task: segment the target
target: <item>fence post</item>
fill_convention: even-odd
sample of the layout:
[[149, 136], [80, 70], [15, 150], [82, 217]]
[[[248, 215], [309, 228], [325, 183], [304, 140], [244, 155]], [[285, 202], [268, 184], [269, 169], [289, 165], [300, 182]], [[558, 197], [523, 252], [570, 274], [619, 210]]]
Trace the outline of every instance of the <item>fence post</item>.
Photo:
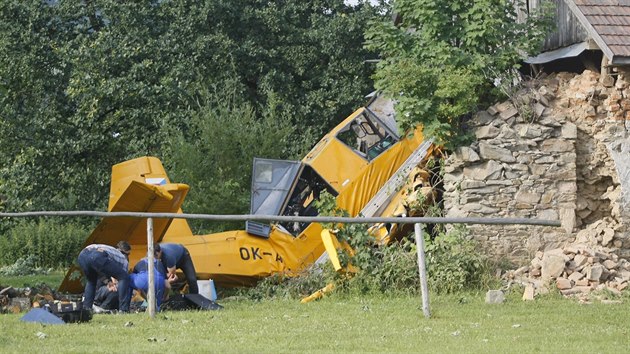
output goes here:
[[151, 318], [155, 318], [156, 306], [155, 281], [154, 251], [153, 230], [153, 218], [147, 218], [147, 250], [148, 270], [149, 280], [147, 296], [148, 304], [148, 311]]
[[430, 313], [428, 288], [426, 270], [425, 252], [424, 248], [423, 225], [419, 223], [414, 224], [415, 234], [415, 239], [417, 248], [417, 252], [419, 272], [420, 279], [421, 285], [422, 307], [425, 318], [430, 318], [431, 314]]

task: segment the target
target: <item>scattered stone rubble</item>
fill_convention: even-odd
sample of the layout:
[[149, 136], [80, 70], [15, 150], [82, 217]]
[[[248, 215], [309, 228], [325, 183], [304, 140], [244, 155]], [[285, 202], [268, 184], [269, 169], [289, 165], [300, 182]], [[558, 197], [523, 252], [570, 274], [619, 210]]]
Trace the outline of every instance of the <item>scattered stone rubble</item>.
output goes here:
[[533, 300], [536, 295], [547, 293], [556, 288], [563, 295], [568, 296], [575, 295], [580, 296], [589, 294], [594, 291], [607, 291], [618, 295], [629, 287], [630, 277], [630, 262], [614, 254], [609, 248], [598, 246], [590, 246], [584, 243], [575, 243], [562, 248], [544, 251], [539, 251], [529, 264], [517, 269], [506, 272], [503, 276], [504, 280], [508, 282], [508, 286], [515, 283], [525, 286], [523, 300]]

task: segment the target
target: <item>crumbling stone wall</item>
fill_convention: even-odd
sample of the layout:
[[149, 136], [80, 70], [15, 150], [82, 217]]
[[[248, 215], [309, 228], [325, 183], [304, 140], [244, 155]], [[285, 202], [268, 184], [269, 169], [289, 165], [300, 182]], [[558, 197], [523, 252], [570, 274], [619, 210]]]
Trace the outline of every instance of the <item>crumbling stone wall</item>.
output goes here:
[[529, 261], [539, 251], [561, 248], [573, 243], [585, 243], [609, 248], [621, 257], [630, 258], [630, 133], [630, 72], [621, 71], [612, 76], [600, 77], [599, 73], [587, 71], [581, 74], [557, 73], [529, 83], [509, 101], [497, 104], [476, 114], [469, 124], [477, 139], [469, 146], [460, 148], [446, 160], [444, 182], [444, 203], [447, 216], [536, 218], [561, 221], [563, 227], [473, 225], [469, 227], [472, 236], [480, 241], [497, 258], [506, 256], [516, 262]]

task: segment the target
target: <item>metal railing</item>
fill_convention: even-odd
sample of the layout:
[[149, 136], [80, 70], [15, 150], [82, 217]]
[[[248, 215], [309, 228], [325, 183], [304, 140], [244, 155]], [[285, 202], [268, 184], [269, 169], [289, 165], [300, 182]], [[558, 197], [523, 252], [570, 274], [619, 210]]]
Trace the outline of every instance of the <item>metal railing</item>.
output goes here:
[[560, 221], [523, 218], [491, 218], [469, 217], [366, 217], [340, 217], [318, 216], [314, 217], [300, 216], [254, 215], [223, 215], [201, 214], [163, 213], [129, 212], [76, 211], [34, 211], [30, 212], [0, 212], [0, 218], [13, 217], [44, 217], [48, 216], [69, 217], [83, 216], [104, 217], [131, 217], [152, 218], [199, 219], [215, 221], [268, 221], [291, 222], [348, 223], [403, 223], [460, 224], [523, 225], [550, 226], [561, 226]]
[[[218, 221], [300, 222], [305, 223], [315, 222], [322, 223], [362, 223], [366, 224], [389, 223], [414, 224], [415, 239], [418, 252], [418, 259], [419, 275], [421, 283], [422, 307], [425, 318], [431, 317], [430, 311], [426, 270], [423, 230], [423, 224], [474, 224], [497, 225], [526, 225], [560, 227], [560, 221], [522, 218], [469, 218], [460, 217], [456, 218], [440, 217], [339, 217], [319, 216], [315, 217], [295, 216], [260, 215], [222, 215], [200, 214], [166, 213], [122, 212], [76, 211], [34, 211], [30, 212], [0, 213], [0, 218], [29, 217], [71, 217], [84, 216], [105, 218], [110, 217], [124, 217], [147, 218], [147, 252], [148, 264], [154, 264], [153, 239], [153, 219], [173, 218], [184, 219], [196, 219]], [[148, 311], [150, 317], [154, 318], [156, 309], [154, 268], [149, 266]]]

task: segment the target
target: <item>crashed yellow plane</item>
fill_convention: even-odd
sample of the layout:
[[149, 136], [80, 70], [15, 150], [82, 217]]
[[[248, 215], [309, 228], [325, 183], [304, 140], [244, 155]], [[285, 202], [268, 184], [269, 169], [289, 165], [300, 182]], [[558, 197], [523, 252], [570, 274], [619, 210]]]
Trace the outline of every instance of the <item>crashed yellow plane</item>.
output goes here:
[[[253, 164], [251, 199], [251, 213], [260, 215], [311, 216], [319, 215], [313, 203], [324, 190], [335, 196], [338, 207], [345, 210], [352, 216], [394, 216], [395, 201], [400, 199], [402, 185], [411, 171], [430, 154], [433, 148], [430, 142], [424, 142], [420, 129], [403, 136], [399, 135], [390, 102], [377, 97], [365, 107], [358, 109], [323, 137], [301, 161], [276, 160], [256, 158]], [[310, 266], [326, 253], [321, 234], [322, 224], [285, 222], [266, 224], [247, 222], [245, 230], [229, 231], [205, 235], [193, 235], [185, 219], [154, 219], [155, 241], [181, 243], [190, 251], [199, 279], [213, 279], [218, 286], [230, 287], [252, 285], [262, 278], [278, 273], [294, 274]], [[108, 210], [112, 212], [126, 211], [137, 212], [182, 213], [181, 207], [189, 188], [186, 184], [171, 183], [159, 159], [152, 157], [143, 157], [113, 165]], [[127, 240], [132, 246], [130, 265], [146, 255], [146, 221], [140, 218], [115, 217], [104, 218], [88, 238], [84, 244], [101, 243], [113, 245], [120, 240]], [[68, 272], [59, 290], [72, 293], [82, 293], [81, 273], [78, 267], [73, 267]], [[388, 238], [387, 230], [383, 229], [375, 235], [380, 238]]]

